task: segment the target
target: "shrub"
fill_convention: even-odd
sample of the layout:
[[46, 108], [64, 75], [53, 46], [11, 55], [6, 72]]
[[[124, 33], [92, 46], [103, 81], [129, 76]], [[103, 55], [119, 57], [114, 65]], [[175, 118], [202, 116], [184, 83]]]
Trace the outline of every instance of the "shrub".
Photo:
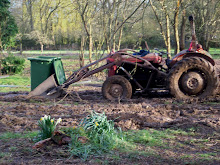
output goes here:
[[16, 73], [15, 74], [22, 72], [24, 68], [25, 59], [20, 57], [15, 56], [11, 54], [9, 56], [4, 58], [4, 59], [1, 60], [2, 65], [2, 69], [1, 70], [2, 74]]

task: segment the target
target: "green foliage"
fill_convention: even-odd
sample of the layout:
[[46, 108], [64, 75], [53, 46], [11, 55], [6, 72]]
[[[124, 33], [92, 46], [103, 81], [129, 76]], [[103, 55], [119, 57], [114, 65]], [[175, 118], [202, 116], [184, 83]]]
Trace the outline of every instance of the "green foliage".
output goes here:
[[15, 36], [18, 32], [18, 28], [15, 22], [14, 18], [11, 14], [9, 10], [10, 2], [7, 0], [1, 0], [0, 5], [0, 48], [1, 50], [3, 45], [6, 48], [13, 46], [14, 46], [14, 38]]
[[29, 74], [28, 76], [24, 76], [19, 74], [17, 75], [13, 75], [8, 77], [2, 78], [0, 80], [0, 84], [3, 85], [15, 85], [22, 86], [26, 86], [30, 85], [30, 78]]
[[[105, 113], [100, 114], [95, 112], [93, 112], [88, 116], [80, 123], [79, 127], [73, 129], [72, 138], [72, 142], [70, 145], [70, 151], [72, 155], [73, 156], [77, 156], [81, 158], [83, 160], [87, 160], [90, 156], [94, 155], [98, 155], [109, 152], [110, 150], [114, 149], [122, 138], [121, 133], [121, 131], [119, 131], [115, 130], [114, 126], [114, 122], [111, 120], [107, 120]], [[87, 143], [82, 143], [78, 138], [82, 136], [89, 139]]]
[[93, 142], [101, 146], [105, 146], [107, 150], [111, 148], [114, 148], [114, 142], [112, 141], [117, 133], [114, 127], [114, 122], [111, 120], [107, 120], [107, 115], [106, 117], [105, 113], [100, 114], [95, 112], [93, 112], [82, 121], [81, 125], [87, 132], [88, 137], [90, 140], [91, 138]]
[[166, 147], [166, 144], [160, 139], [169, 138], [174, 138], [174, 137], [166, 133], [166, 131], [149, 130], [140, 130], [138, 131], [131, 131], [125, 132], [125, 137], [126, 141], [130, 142], [131, 143], [138, 143], [150, 146], [157, 146]]
[[27, 35], [28, 38], [36, 41], [37, 43], [41, 44], [45, 45], [44, 44], [48, 45], [46, 44], [53, 44], [53, 41], [51, 40], [44, 34], [39, 31], [35, 30], [37, 31], [33, 31], [28, 34]]
[[3, 59], [1, 61], [3, 69], [1, 70], [2, 74], [16, 73], [15, 74], [22, 72], [20, 71], [23, 71], [24, 67], [25, 59], [20, 57], [15, 56], [11, 54], [7, 57], [6, 57]]
[[0, 20], [4, 20], [6, 16], [7, 16], [9, 11], [8, 10], [10, 3], [8, 0], [1, 0], [0, 3]]
[[2, 25], [2, 44], [5, 50], [6, 49], [12, 47], [16, 46], [15, 45], [15, 37], [18, 32], [18, 28], [16, 22], [15, 24], [15, 20], [13, 16], [9, 15], [7, 18], [5, 23], [3, 24]]
[[0, 87], [1, 92], [7, 92], [14, 91], [12, 92], [21, 91], [30, 91], [30, 75], [26, 76], [25, 76], [22, 74], [17, 74], [15, 75], [10, 75], [9, 77], [1, 78], [0, 81], [0, 85], [10, 85], [7, 87]]
[[30, 132], [18, 133], [8, 132], [4, 132], [6, 133], [2, 133], [0, 136], [0, 139], [13, 139], [28, 138], [32, 138], [36, 136], [37, 134], [37, 132]]
[[51, 117], [46, 115], [45, 116], [41, 118], [38, 122], [38, 126], [40, 127], [40, 131], [36, 139], [36, 141], [42, 140], [45, 139], [52, 137], [54, 131], [55, 131], [57, 124], [61, 122], [62, 121], [60, 117], [57, 121], [56, 123], [53, 118], [52, 120]]

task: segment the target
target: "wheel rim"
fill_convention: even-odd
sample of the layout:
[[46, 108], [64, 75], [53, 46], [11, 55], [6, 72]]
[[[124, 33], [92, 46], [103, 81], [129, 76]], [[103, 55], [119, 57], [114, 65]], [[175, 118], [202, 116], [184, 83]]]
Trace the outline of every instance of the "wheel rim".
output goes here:
[[121, 85], [117, 84], [112, 84], [112, 85], [109, 91], [110, 95], [115, 98], [121, 97], [123, 94], [123, 89]]
[[180, 88], [183, 92], [189, 95], [197, 95], [201, 93], [205, 87], [205, 82], [206, 82], [203, 76], [200, 72], [194, 71], [190, 71], [182, 75], [179, 82]]

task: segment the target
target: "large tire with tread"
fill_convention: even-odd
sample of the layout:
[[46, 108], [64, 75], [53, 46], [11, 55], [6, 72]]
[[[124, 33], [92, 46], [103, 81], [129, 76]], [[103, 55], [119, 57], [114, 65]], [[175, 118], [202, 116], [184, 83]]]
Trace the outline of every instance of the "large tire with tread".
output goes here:
[[218, 86], [219, 80], [215, 67], [210, 63], [204, 59], [199, 57], [190, 57], [182, 60], [175, 64], [171, 69], [168, 75], [168, 79], [167, 80], [169, 89], [171, 94], [177, 98], [182, 99], [203, 98], [216, 94]]
[[120, 99], [130, 99], [132, 95], [132, 88], [131, 84], [127, 79], [122, 76], [118, 75], [113, 75], [115, 76], [108, 77], [104, 83], [103, 84], [102, 89], [102, 93], [105, 98], [112, 101]]

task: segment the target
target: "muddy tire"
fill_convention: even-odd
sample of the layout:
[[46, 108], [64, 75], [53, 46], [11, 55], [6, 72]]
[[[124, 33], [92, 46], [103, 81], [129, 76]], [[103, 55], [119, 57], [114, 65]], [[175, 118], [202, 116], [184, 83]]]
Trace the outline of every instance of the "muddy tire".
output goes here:
[[168, 75], [168, 79], [167, 80], [170, 93], [175, 97], [181, 99], [203, 98], [216, 94], [218, 86], [219, 81], [217, 73], [215, 67], [210, 63], [204, 59], [203, 58], [195, 57], [189, 57], [191, 58], [186, 58], [180, 61], [173, 66], [170, 71]]
[[108, 77], [104, 83], [103, 84], [102, 89], [102, 93], [105, 98], [109, 100], [114, 101], [120, 99], [130, 99], [132, 95], [132, 88], [131, 84], [127, 79], [122, 76], [118, 75], [113, 75], [115, 76]]

